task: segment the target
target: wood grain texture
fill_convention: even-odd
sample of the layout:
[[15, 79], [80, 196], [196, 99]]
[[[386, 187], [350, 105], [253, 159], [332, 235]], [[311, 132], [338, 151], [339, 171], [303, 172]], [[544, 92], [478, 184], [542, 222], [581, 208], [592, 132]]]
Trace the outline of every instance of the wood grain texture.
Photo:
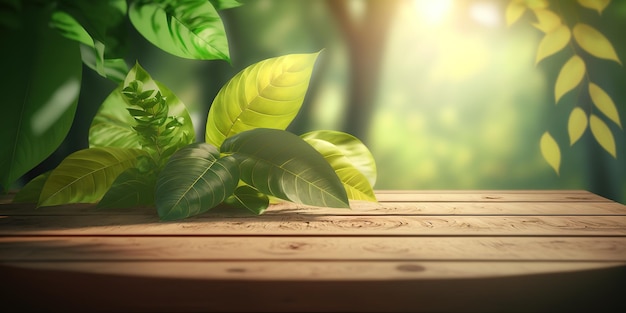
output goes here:
[[333, 209], [283, 203], [273, 205], [262, 216], [234, 212], [223, 206], [199, 216], [180, 221], [160, 222], [153, 208], [137, 208], [130, 210], [98, 210], [92, 204], [76, 204], [36, 209], [33, 204], [12, 204], [10, 195], [0, 196], [0, 276], [8, 290], [0, 293], [0, 311], [28, 310], [77, 312], [118, 311], [182, 312], [213, 311], [352, 311], [469, 312], [536, 311], [602, 311], [626, 309], [623, 297], [626, 292], [626, 206], [582, 190], [503, 190], [418, 191], [396, 190], [376, 191], [379, 203], [352, 201], [352, 209]]
[[594, 261], [626, 262], [626, 237], [577, 238], [527, 237], [371, 237], [365, 238], [356, 237], [151, 237], [36, 237], [0, 237], [0, 261], [90, 261], [123, 260], [170, 261], [239, 260], [245, 261], [264, 260], [274, 261], [285, 260], [310, 260], [331, 261], [335, 260], [360, 261], [384, 260], [391, 261], [427, 261], [431, 260], [450, 261], [575, 261], [579, 262]]
[[[569, 203], [555, 202], [455, 202], [382, 202], [378, 203], [359, 201], [353, 201], [351, 209], [324, 208], [288, 203], [272, 204], [263, 215], [267, 216], [294, 215], [346, 216], [391, 215], [439, 216], [454, 215], [476, 216], [491, 215], [495, 216], [502, 215], [536, 216], [563, 215], [561, 216], [590, 215], [598, 216], [607, 215], [626, 215], [623, 205], [613, 202], [573, 202]], [[147, 207], [128, 209], [97, 209], [93, 204], [76, 204], [52, 207], [36, 208], [32, 205], [16, 204], [0, 205], [0, 215], [8, 216], [95, 215], [133, 215], [156, 216], [156, 209]], [[252, 214], [242, 211], [235, 211], [229, 208], [220, 206], [209, 211], [201, 216], [208, 217], [231, 217], [252, 216]]]
[[307, 235], [330, 236], [497, 236], [626, 236], [626, 216], [425, 216], [309, 216], [299, 215], [244, 217], [235, 218], [195, 217], [179, 222], [160, 222], [156, 216], [104, 215], [106, 216], [8, 216], [0, 217], [0, 235], [151, 235], [185, 235], [230, 236], [234, 235], [265, 236], [271, 235], [282, 236]]

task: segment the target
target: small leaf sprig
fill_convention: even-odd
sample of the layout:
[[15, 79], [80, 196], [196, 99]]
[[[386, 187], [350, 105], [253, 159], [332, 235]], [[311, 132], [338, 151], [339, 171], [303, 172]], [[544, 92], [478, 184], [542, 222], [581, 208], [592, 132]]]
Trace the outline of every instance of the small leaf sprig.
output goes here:
[[[169, 108], [167, 104], [166, 99], [159, 90], [143, 90], [143, 83], [139, 80], [133, 80], [126, 87], [122, 89], [122, 93], [130, 106], [126, 109], [137, 123], [133, 128], [142, 140], [141, 144], [143, 149], [149, 152], [152, 158], [140, 160], [140, 164], [138, 167], [141, 171], [152, 168], [160, 169], [174, 152], [186, 144], [187, 135], [183, 132], [179, 137], [177, 132], [183, 124], [185, 120], [181, 117], [171, 116], [168, 115]], [[149, 161], [151, 164], [144, 164]]]
[[[589, 75], [584, 57], [591, 57], [617, 62], [621, 67], [622, 63], [609, 39], [592, 25], [577, 21], [571, 27], [565, 23], [563, 16], [557, 12], [550, 9], [550, 2], [546, 0], [511, 0], [506, 9], [505, 16], [508, 27], [512, 25], [522, 17], [526, 11], [532, 11], [537, 21], [531, 24], [545, 34], [539, 43], [535, 60], [535, 64], [539, 64], [543, 60], [561, 51], [570, 44], [573, 54], [564, 64], [559, 72], [555, 83], [554, 94], [555, 104], [559, 103], [566, 94], [583, 84], [586, 76], [588, 97], [592, 105], [589, 110], [589, 114], [576, 105], [571, 111], [568, 118], [568, 131], [570, 146], [574, 145], [588, 129], [601, 147], [610, 154], [613, 158], [617, 158], [615, 138], [605, 119], [622, 129], [619, 114], [616, 106], [609, 94], [599, 86], [593, 82]], [[558, 175], [561, 161], [561, 153], [558, 144], [549, 131], [545, 131], [540, 140], [540, 149], [544, 158]], [[580, 7], [597, 11], [600, 16], [609, 5], [611, 0], [577, 0]], [[593, 113], [594, 108], [603, 114]]]

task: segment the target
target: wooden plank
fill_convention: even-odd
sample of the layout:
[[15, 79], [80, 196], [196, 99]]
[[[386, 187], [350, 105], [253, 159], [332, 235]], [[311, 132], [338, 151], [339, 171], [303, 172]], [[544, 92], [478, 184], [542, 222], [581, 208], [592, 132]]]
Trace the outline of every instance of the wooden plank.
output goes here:
[[256, 260], [251, 261], [230, 260], [226, 261], [74, 261], [52, 262], [0, 262], [2, 266], [21, 268], [40, 269], [132, 276], [141, 276], [184, 279], [270, 280], [293, 280], [297, 281], [318, 280], [378, 280], [439, 279], [493, 277], [516, 275], [529, 275], [543, 273], [556, 273], [624, 266], [625, 262], [553, 262], [491, 261], [469, 262], [459, 261], [441, 262], [425, 261], [421, 262], [405, 261], [306, 261], [292, 260], [280, 261], [272, 260], [268, 261]]
[[[549, 204], [553, 202], [561, 202], [567, 205], [573, 204], [580, 205], [584, 202], [594, 203], [591, 205], [601, 205], [594, 202], [624, 206], [586, 191], [548, 191], [544, 190], [530, 191], [513, 190], [509, 191], [423, 191], [396, 190], [386, 191], [375, 191], [380, 204], [358, 201], [353, 201], [352, 205], [356, 208], [364, 206], [369, 207], [373, 205], [396, 206], [412, 202], [417, 205], [426, 202], [449, 202], [452, 206], [459, 202], [473, 202], [478, 205], [493, 202], [518, 202], [522, 203], [545, 202]], [[109, 209], [105, 210], [97, 210], [93, 204], [74, 204], [40, 208], [36, 209], [34, 204], [19, 204], [11, 203], [13, 194], [0, 196], [0, 214], [45, 214], [44, 212], [51, 214], [65, 210], [77, 213], [106, 214], [112, 213], [119, 214], [133, 214], [149, 212], [154, 209], [148, 208], [137, 208], [130, 210]], [[312, 208], [304, 205], [286, 203], [279, 206], [293, 206], [297, 208]], [[336, 213], [343, 210], [331, 210]]]
[[495, 193], [514, 194], [594, 194], [588, 191], [577, 189], [520, 189], [456, 189], [458, 190], [450, 189], [422, 189], [418, 190], [406, 189], [377, 189], [374, 194], [487, 194]]
[[278, 235], [302, 235], [395, 236], [579, 236], [626, 236], [626, 216], [429, 216], [316, 216], [294, 215], [276, 216], [264, 215], [256, 217], [218, 218], [199, 216], [176, 222], [160, 222], [156, 216], [0, 216], [0, 235], [171, 235], [255, 235], [259, 236]]
[[131, 311], [152, 312], [298, 312], [302, 311], [359, 312], [487, 312], [519, 311], [530, 312], [594, 312], [617, 311], [624, 307], [623, 296], [626, 291], [626, 267], [605, 263], [544, 263], [510, 262], [453, 263], [345, 262], [150, 262], [54, 262], [42, 264], [26, 263], [30, 268], [0, 264], [0, 276], [9, 288], [3, 289], [1, 307], [4, 311], [51, 311], [74, 312], [127, 312]]
[[20, 204], [10, 203], [6, 204], [0, 205], [0, 215], [10, 215], [15, 216], [19, 215], [26, 216], [41, 215], [39, 216], [58, 215], [156, 215], [156, 208], [148, 207], [140, 207], [129, 209], [98, 209], [95, 204], [70, 204], [55, 206], [36, 208], [34, 204]]
[[[295, 214], [336, 216], [371, 215], [413, 215], [417, 216], [476, 215], [498, 215], [517, 216], [538, 215], [542, 216], [553, 215], [598, 215], [626, 215], [626, 206], [615, 202], [575, 202], [569, 203], [547, 202], [484, 202], [480, 203], [468, 202], [455, 202], [451, 203], [439, 202], [383, 202], [377, 203], [361, 201], [352, 201], [352, 209], [343, 209], [316, 207], [290, 203], [283, 203], [271, 205], [264, 214], [269, 215], [291, 215]], [[156, 208], [143, 208], [108, 210], [97, 209], [93, 204], [75, 204], [42, 208], [14, 204], [0, 205], [0, 215], [21, 216], [27, 216], [38, 215], [42, 216], [53, 215], [141, 215], [152, 216], [156, 215]], [[238, 211], [225, 207], [217, 207], [204, 214], [207, 217], [251, 216], [253, 214], [242, 211]]]
[[[352, 203], [352, 209], [347, 210], [339, 209], [314, 207], [289, 203], [282, 203], [271, 206], [264, 214], [269, 215], [299, 214], [314, 215], [400, 215], [431, 216], [464, 215], [468, 216], [477, 215], [488, 215], [525, 216], [530, 215], [537, 216], [560, 215], [566, 216], [581, 215], [616, 215], [621, 216], [626, 215], [626, 206], [615, 202], [574, 202], [570, 203], [548, 202], [485, 202], [481, 203], [469, 202], [455, 202], [451, 203], [441, 202], [384, 202], [376, 203], [360, 201]], [[207, 214], [228, 214], [228, 209], [217, 209]]]
[[408, 192], [382, 192], [376, 194], [377, 200], [381, 202], [473, 202], [550, 202], [607, 202], [612, 201], [603, 197], [586, 191], [574, 192], [546, 192], [540, 193], [533, 191], [520, 191], [516, 192], [498, 191], [490, 192], [486, 191], [476, 192], [465, 192], [461, 191], [455, 192]]
[[573, 261], [617, 261], [626, 262], [626, 237], [576, 238], [530, 237], [476, 237], [472, 238], [454, 237], [319, 237], [42, 237], [2, 237], [0, 241], [0, 261], [24, 262], [41, 261], [98, 261], [113, 260], [180, 261], [275, 260], [339, 260], [370, 261], [374, 260], [415, 261], [560, 261], [565, 263]]

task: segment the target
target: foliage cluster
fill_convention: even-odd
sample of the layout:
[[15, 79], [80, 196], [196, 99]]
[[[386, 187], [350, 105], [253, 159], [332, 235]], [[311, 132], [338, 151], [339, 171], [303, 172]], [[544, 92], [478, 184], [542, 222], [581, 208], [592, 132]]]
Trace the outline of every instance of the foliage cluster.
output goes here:
[[[550, 6], [550, 2], [546, 0], [511, 0], [507, 7], [505, 15], [507, 23], [510, 26], [521, 18], [525, 12], [530, 11], [534, 14], [535, 21], [532, 25], [545, 34], [539, 43], [534, 64], [538, 64], [543, 60], [569, 48], [571, 56], [562, 66], [556, 79], [554, 90], [554, 100], [556, 105], [562, 100], [564, 96], [580, 86], [579, 95], [580, 103], [572, 108], [569, 115], [567, 126], [570, 146], [574, 145], [588, 129], [601, 147], [613, 157], [617, 157], [615, 140], [609, 124], [613, 122], [621, 131], [622, 127], [617, 107], [611, 96], [593, 80], [587, 68], [586, 61], [591, 57], [615, 62], [621, 66], [622, 63], [609, 39], [596, 28], [578, 19], [568, 23], [559, 7], [555, 9]], [[540, 147], [543, 157], [558, 175], [561, 162], [561, 151], [558, 144], [549, 131], [545, 131], [540, 140]], [[611, 0], [577, 0], [577, 4], [580, 8], [594, 10], [600, 15], [610, 5]]]
[[[73, 120], [80, 88], [81, 61], [104, 77], [119, 83], [101, 105], [89, 129], [89, 148], [72, 153], [53, 170], [30, 181], [15, 197], [16, 202], [35, 202], [39, 207], [71, 203], [97, 203], [100, 208], [127, 208], [154, 204], [162, 220], [180, 219], [202, 213], [222, 203], [261, 214], [275, 198], [314, 206], [349, 207], [349, 199], [376, 201], [372, 188], [376, 179], [376, 166], [371, 154], [361, 141], [348, 134], [335, 131], [316, 131], [298, 136], [285, 130], [300, 110], [318, 53], [286, 55], [261, 61], [248, 67], [236, 75], [220, 90], [209, 110], [204, 142], [198, 142], [187, 108], [170, 89], [154, 79], [137, 63], [129, 71], [123, 57], [123, 30], [126, 17], [148, 41], [167, 52], [180, 57], [205, 60], [221, 59], [229, 61], [228, 41], [218, 11], [239, 6], [234, 0], [127, 0], [78, 2], [68, 0], [48, 1], [5, 1], [0, 2], [3, 13], [0, 22], [6, 42], [17, 49], [3, 49], [0, 58], [4, 66], [19, 73], [15, 81], [1, 86], [10, 106], [8, 132], [3, 132], [0, 142], [9, 148], [0, 153], [0, 172], [4, 189], [54, 151], [68, 132]], [[27, 65], [15, 60], [26, 60]]]

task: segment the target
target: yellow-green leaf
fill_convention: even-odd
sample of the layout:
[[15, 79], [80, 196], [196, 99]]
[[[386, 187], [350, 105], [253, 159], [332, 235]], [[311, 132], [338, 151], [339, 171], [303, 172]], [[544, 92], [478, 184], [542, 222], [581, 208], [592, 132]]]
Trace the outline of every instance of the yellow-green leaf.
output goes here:
[[561, 155], [560, 150], [558, 145], [554, 139], [547, 130], [542, 136], [540, 140], [540, 148], [542, 155], [547, 162], [555, 171], [558, 176], [560, 167]]
[[44, 185], [39, 198], [38, 206], [48, 206], [71, 203], [94, 203], [99, 201], [113, 183], [119, 174], [132, 167], [136, 164], [137, 157], [148, 155], [144, 150], [113, 147], [103, 147], [80, 150], [69, 155], [53, 170]]
[[550, 5], [549, 4], [547, 0], [525, 0], [525, 2], [528, 8], [535, 10], [538, 9], [544, 9], [548, 7]]
[[570, 140], [570, 146], [579, 140], [584, 133], [588, 125], [588, 119], [586, 113], [579, 107], [575, 107], [571, 112], [568, 121], [568, 132]]
[[540, 42], [537, 51], [536, 57], [535, 64], [538, 64], [541, 60], [554, 54], [560, 51], [567, 46], [571, 38], [571, 32], [569, 28], [565, 25], [560, 25], [552, 31], [545, 34], [545, 35]]
[[621, 65], [622, 64], [610, 41], [600, 32], [591, 26], [581, 23], [579, 23], [574, 26], [572, 31], [575, 40], [581, 48], [590, 54], [598, 58], [612, 60], [617, 62]]
[[510, 26], [516, 22], [525, 13], [526, 9], [526, 7], [522, 1], [517, 0], [513, 0], [511, 1], [510, 1], [506, 8], [505, 15], [506, 22], [507, 26]]
[[604, 9], [608, 6], [611, 1], [612, 0], [578, 0], [578, 2], [581, 6], [598, 11], [600, 15]]
[[606, 123], [597, 116], [591, 113], [590, 122], [590, 128], [593, 135], [597, 142], [610, 154], [616, 159], [616, 146], [614, 138], [612, 133]]
[[589, 85], [589, 93], [593, 103], [597, 108], [611, 120], [617, 124], [621, 129], [622, 127], [617, 108], [611, 97], [602, 89], [597, 85], [590, 82]]
[[375, 185], [377, 177], [377, 172], [375, 160], [368, 148], [357, 138], [349, 134], [343, 132], [330, 130], [316, 130], [304, 134], [299, 137], [303, 138], [307, 142], [313, 139], [316, 139], [328, 142], [340, 150], [341, 154], [346, 156], [351, 164], [365, 176], [371, 186]]
[[546, 9], [542, 9], [536, 10], [534, 12], [537, 19], [537, 23], [533, 23], [533, 26], [545, 33], [548, 33], [553, 31], [558, 27], [562, 25], [561, 18], [557, 14], [550, 10]]
[[205, 135], [205, 142], [218, 146], [227, 138], [238, 133], [255, 128], [262, 128], [285, 129], [295, 117], [300, 109], [307, 91], [314, 64], [319, 53], [311, 54], [292, 54], [261, 61], [248, 67], [234, 76], [228, 83], [224, 85], [215, 98], [209, 111]]
[[304, 138], [306, 142], [310, 144], [316, 150], [322, 155], [335, 171], [345, 188], [349, 200], [362, 200], [374, 202], [377, 201], [372, 188], [366, 176], [353, 165], [347, 155], [345, 155], [341, 148], [328, 141], [311, 138]]
[[275, 197], [297, 203], [323, 207], [344, 208], [350, 208], [348, 197], [344, 186], [333, 168], [325, 158], [309, 144], [299, 137], [287, 131], [265, 128], [258, 128], [239, 133], [226, 139], [220, 148], [221, 153], [231, 154], [239, 160], [240, 178], [245, 183], [254, 187], [260, 192]]
[[586, 68], [585, 64], [581, 57], [577, 55], [574, 55], [567, 61], [561, 69], [557, 78], [555, 86], [555, 103], [558, 103], [562, 96], [573, 89], [580, 84], [584, 76]]

